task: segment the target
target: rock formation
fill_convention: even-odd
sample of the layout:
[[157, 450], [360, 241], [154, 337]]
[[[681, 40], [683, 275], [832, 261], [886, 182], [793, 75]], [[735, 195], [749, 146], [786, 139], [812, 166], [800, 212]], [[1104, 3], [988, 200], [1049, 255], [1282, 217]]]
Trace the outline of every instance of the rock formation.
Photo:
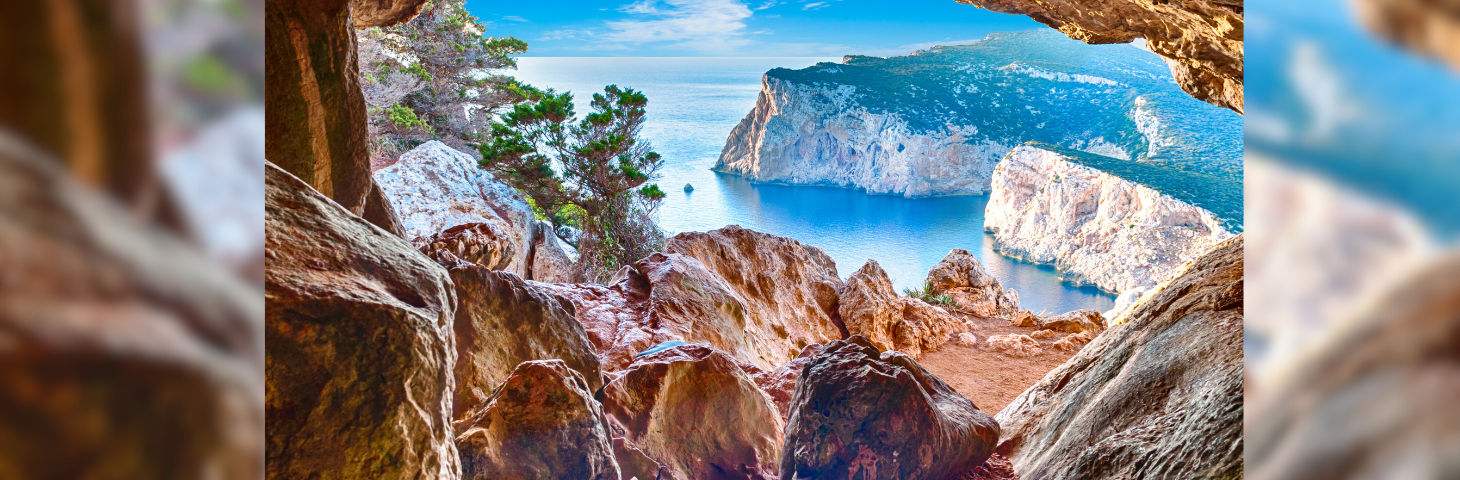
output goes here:
[[951, 334], [965, 331], [968, 325], [942, 308], [930, 305], [918, 299], [899, 295], [893, 289], [890, 279], [875, 260], [868, 260], [867, 264], [849, 277], [841, 296], [840, 315], [850, 335], [861, 335], [881, 350], [898, 351], [917, 359], [923, 352], [935, 349], [947, 340]]
[[929, 272], [925, 283], [932, 292], [949, 295], [960, 309], [981, 317], [1004, 316], [1014, 315], [1020, 310], [1017, 295], [1012, 289], [1003, 289], [997, 279], [986, 271], [976, 257], [966, 250], [960, 249], [953, 249], [936, 265]]
[[1128, 43], [1141, 37], [1150, 50], [1166, 59], [1172, 74], [1183, 89], [1194, 97], [1242, 113], [1243, 107], [1243, 3], [1235, 0], [1188, 0], [1162, 3], [1134, 0], [1061, 0], [1047, 1], [1025, 0], [956, 0], [1001, 13], [1026, 15], [1071, 37], [1093, 44]]
[[675, 479], [775, 479], [782, 442], [782, 419], [770, 399], [730, 356], [701, 345], [682, 345], [637, 358], [622, 376], [605, 386], [603, 393], [603, 409], [626, 430], [628, 442], [659, 462]]
[[[357, 215], [372, 213], [370, 220], [383, 223], [389, 219], [385, 205], [367, 205], [367, 200], [383, 198], [370, 196], [373, 187], [369, 161], [366, 106], [359, 82], [355, 28], [385, 27], [409, 20], [419, 12], [426, 0], [281, 0], [265, 2], [265, 53], [267, 90], [265, 96], [266, 128], [270, 135], [265, 148], [268, 159]], [[376, 224], [390, 231], [397, 231], [397, 226]]]
[[999, 437], [1000, 426], [968, 400], [907, 356], [896, 352], [881, 352], [864, 337], [856, 336], [830, 343], [812, 359], [795, 389], [781, 458], [780, 479], [871, 479], [954, 478], [980, 465], [990, 456]]
[[1271, 379], [1254, 392], [1250, 368], [1244, 399], [1252, 407], [1243, 418], [1244, 464], [1248, 478], [1310, 480], [1328, 478], [1351, 479], [1375, 476], [1434, 478], [1458, 478], [1460, 467], [1455, 461], [1454, 445], [1460, 445], [1460, 420], [1452, 406], [1460, 391], [1460, 370], [1456, 370], [1456, 354], [1460, 346], [1460, 254], [1453, 250], [1433, 256], [1422, 266], [1375, 293], [1348, 325], [1325, 328], [1325, 338], [1309, 343], [1305, 354], [1282, 358], [1264, 367]]
[[459, 225], [478, 223], [495, 224], [494, 234], [505, 234], [511, 239], [512, 257], [506, 269], [524, 278], [530, 278], [531, 250], [535, 242], [535, 217], [524, 196], [514, 188], [479, 167], [474, 159], [437, 141], [431, 140], [402, 155], [397, 163], [375, 172], [374, 177], [398, 213], [408, 240], [427, 237]]
[[[665, 251], [686, 253], [656, 253], [623, 270], [612, 285], [546, 285], [573, 302], [579, 319], [593, 342], [606, 370], [620, 370], [632, 362], [635, 354], [667, 340], [704, 343], [768, 372], [795, 358], [806, 346], [842, 337], [836, 313], [836, 290], [840, 285], [833, 262], [818, 249], [782, 238], [731, 227], [711, 232], [682, 234], [668, 240]], [[706, 264], [690, 254], [705, 258]]]
[[1189, 97], [1170, 81], [1168, 68], [1149, 54], [1127, 46], [1088, 47], [1051, 31], [995, 33], [972, 45], [939, 47], [890, 58], [849, 56], [840, 64], [825, 63], [799, 70], [773, 69], [764, 76], [757, 105], [731, 132], [713, 170], [743, 176], [754, 182], [857, 188], [872, 193], [917, 197], [943, 195], [980, 195], [988, 192], [991, 171], [1007, 150], [1026, 141], [1037, 140], [1126, 159], [1175, 163], [1197, 170], [1219, 168], [1240, 169], [1242, 148], [1241, 117]]
[[260, 293], [180, 239], [134, 217], [135, 212], [72, 177], [61, 161], [26, 146], [0, 128], [0, 297], [0, 427], [0, 476], [15, 478], [162, 478], [204, 471], [220, 479], [239, 480], [264, 478], [264, 313]]
[[[985, 229], [995, 235], [995, 249], [1005, 254], [1058, 267], [1066, 279], [1117, 293], [1140, 287], [1148, 288], [1174, 276], [1182, 266], [1231, 236], [1224, 224], [1241, 220], [1241, 182], [1095, 156], [1044, 144], [1030, 143], [1012, 149], [995, 170], [992, 192], [985, 213]], [[1218, 214], [1192, 203], [1212, 206]]]
[[838, 318], [837, 293], [843, 286], [833, 260], [822, 249], [788, 238], [775, 236], [731, 225], [713, 231], [680, 233], [665, 243], [665, 252], [680, 254], [697, 259], [708, 269], [727, 281], [748, 304], [750, 310], [779, 335], [782, 329], [797, 340], [795, 347], [797, 353], [809, 343], [822, 343], [844, 337], [846, 333]]
[[531, 260], [529, 273], [531, 278], [537, 281], [556, 283], [568, 283], [580, 281], [581, 276], [580, 271], [576, 265], [579, 259], [579, 252], [567, 242], [558, 237], [551, 223], [544, 220], [539, 220], [533, 223], [534, 230]]
[[1402, 47], [1447, 63], [1451, 68], [1460, 69], [1460, 10], [1455, 9], [1453, 4], [1420, 0], [1363, 0], [1351, 3], [1356, 17], [1372, 32]]
[[1044, 352], [1034, 336], [1018, 334], [992, 335], [985, 340], [990, 350], [1009, 357], [1020, 358], [1038, 355]]
[[400, 238], [361, 219], [271, 163], [266, 168], [266, 253], [265, 330], [268, 349], [266, 366], [267, 474], [275, 478], [339, 478], [374, 477], [455, 478], [460, 470], [451, 424], [452, 367], [457, 361], [451, 325], [457, 298], [446, 271]]
[[1129, 314], [1129, 322], [1110, 328], [1063, 365], [1050, 372], [998, 414], [997, 419], [1003, 430], [998, 451], [1010, 458], [1022, 478], [1237, 478], [1243, 472], [1243, 242], [1241, 236], [1223, 243], [1193, 262], [1189, 268]]
[[412, 242], [420, 251], [447, 268], [463, 265], [481, 265], [493, 270], [506, 269], [517, 256], [512, 234], [499, 221], [489, 223], [470, 223], [458, 225], [424, 237], [418, 237]]
[[775, 369], [764, 376], [764, 381], [759, 382], [761, 387], [772, 400], [784, 419], [789, 416], [790, 401], [794, 393], [795, 386], [805, 365], [809, 363], [813, 357], [822, 351], [824, 345], [814, 344], [804, 348], [797, 358]]
[[1102, 313], [1091, 310], [1078, 310], [1070, 312], [1038, 318], [1036, 328], [1053, 330], [1059, 332], [1070, 333], [1093, 332], [1097, 333], [1106, 327]]
[[485, 408], [467, 421], [470, 426], [457, 437], [456, 444], [462, 459], [462, 479], [480, 479], [616, 480], [620, 478], [606, 418], [598, 401], [593, 398], [593, 390], [578, 371], [558, 360], [526, 361], [517, 366], [485, 403]]
[[453, 403], [453, 420], [461, 420], [475, 412], [522, 362], [558, 359], [582, 376], [590, 395], [603, 385], [601, 368], [593, 346], [575, 318], [573, 305], [535, 283], [522, 280], [514, 274], [476, 265], [451, 269], [450, 274], [459, 300], [454, 323], [457, 359], [453, 372], [457, 383]]

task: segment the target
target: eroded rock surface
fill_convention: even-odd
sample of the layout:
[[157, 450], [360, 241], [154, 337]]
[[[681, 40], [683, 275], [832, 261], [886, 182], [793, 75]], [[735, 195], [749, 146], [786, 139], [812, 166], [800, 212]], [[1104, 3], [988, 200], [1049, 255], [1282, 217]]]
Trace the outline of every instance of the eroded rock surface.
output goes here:
[[881, 352], [864, 337], [854, 335], [848, 339], [835, 341], [814, 357], [796, 387], [786, 431], [786, 444], [781, 457], [781, 479], [872, 479], [951, 478], [968, 471], [984, 462], [993, 451], [1001, 430], [995, 420], [907, 356], [897, 352]]
[[620, 272], [611, 286], [581, 284], [548, 286], [575, 304], [578, 318], [594, 343], [607, 370], [620, 370], [632, 362], [635, 354], [669, 340], [706, 344], [768, 372], [792, 360], [807, 346], [842, 337], [836, 308], [839, 283], [832, 261], [820, 250], [786, 239], [730, 227], [712, 232], [682, 234], [668, 240], [664, 253], [655, 253]]
[[454, 373], [457, 382], [453, 406], [453, 420], [461, 420], [473, 414], [522, 362], [558, 359], [582, 376], [591, 395], [603, 384], [600, 362], [582, 327], [575, 318], [573, 305], [545, 289], [538, 283], [525, 281], [510, 272], [495, 271], [483, 266], [451, 268], [450, 273], [459, 303], [454, 322], [457, 356]]
[[821, 352], [824, 346], [819, 344], [814, 344], [804, 348], [797, 358], [775, 369], [764, 376], [764, 381], [759, 382], [761, 387], [771, 398], [784, 419], [789, 416], [790, 401], [794, 393], [795, 386], [805, 365], [809, 363], [815, 355]]
[[447, 272], [404, 240], [356, 216], [271, 163], [266, 167], [266, 289], [265, 293], [267, 453], [267, 473], [270, 478], [350, 478], [369, 477], [456, 478], [460, 469], [450, 421], [456, 350], [451, 326], [457, 299]]
[[876, 261], [869, 260], [864, 266], [849, 277], [841, 296], [840, 307], [841, 317], [851, 335], [863, 335], [872, 344], [883, 350], [895, 350], [915, 358], [947, 341], [951, 334], [966, 331], [968, 324], [945, 310], [917, 299], [899, 295], [894, 290], [889, 277]]
[[935, 292], [949, 295], [958, 307], [972, 314], [984, 317], [1015, 315], [1019, 310], [1017, 294], [1012, 290], [1003, 288], [995, 277], [986, 271], [976, 257], [966, 250], [960, 249], [953, 249], [930, 270], [925, 283]]
[[454, 226], [428, 236], [415, 238], [412, 243], [423, 253], [447, 268], [463, 265], [481, 265], [493, 270], [499, 270], [507, 268], [516, 256], [513, 238], [507, 227], [500, 222], [493, 221], [488, 223], [470, 223]]
[[776, 479], [784, 424], [771, 400], [730, 356], [701, 345], [681, 345], [637, 358], [623, 375], [606, 385], [603, 391], [603, 409], [627, 431], [626, 440], [662, 465], [667, 472], [680, 479]]
[[576, 264], [579, 259], [579, 252], [567, 242], [558, 237], [551, 223], [544, 220], [538, 220], [532, 225], [535, 230], [531, 256], [530, 276], [533, 280], [554, 283], [570, 283], [580, 281], [582, 276]]
[[1174, 2], [1154, 2], [1134, 0], [956, 0], [964, 3], [1003, 13], [1026, 15], [1071, 37], [1093, 44], [1127, 43], [1142, 37], [1151, 51], [1165, 58], [1174, 76], [1183, 89], [1194, 97], [1241, 113], [1243, 108], [1243, 3], [1239, 0], [1182, 0]]
[[[1003, 253], [1035, 262], [1056, 265], [1067, 279], [1117, 293], [1136, 288], [1148, 288], [1173, 277], [1187, 261], [1191, 261], [1231, 235], [1220, 219], [1209, 210], [1177, 199], [1152, 187], [1086, 165], [1103, 161], [1071, 150], [1031, 142], [1012, 149], [995, 170], [992, 192], [985, 213], [985, 229], [995, 235], [995, 248]], [[1130, 164], [1128, 175], [1147, 181], [1169, 182], [1172, 190], [1201, 188], [1201, 195], [1216, 195], [1226, 190], [1202, 187], [1210, 177]], [[1211, 202], [1241, 214], [1239, 181], [1229, 189], [1238, 199], [1217, 198]]]
[[1070, 312], [1043, 317], [1036, 320], [1037, 328], [1067, 333], [1078, 333], [1087, 331], [1097, 333], [1105, 328], [1104, 319], [1101, 313], [1091, 310], [1078, 310]]
[[205, 471], [220, 479], [239, 480], [265, 477], [264, 302], [259, 301], [261, 291], [205, 257], [200, 250], [153, 224], [138, 222], [132, 211], [71, 177], [58, 160], [19, 144], [9, 133], [0, 131], [0, 265], [0, 411], [0, 476], [11, 478], [161, 478]]
[[462, 479], [479, 479], [618, 480], [620, 476], [606, 419], [599, 403], [593, 397], [593, 390], [580, 373], [559, 360], [526, 361], [517, 366], [487, 401], [484, 409], [468, 420], [469, 426], [457, 439], [457, 446], [462, 458]]
[[1128, 322], [1110, 328], [1002, 410], [997, 417], [1003, 431], [998, 450], [1010, 458], [1021, 478], [1233, 478], [1242, 476], [1243, 428], [1243, 242], [1241, 236], [1223, 243], [1194, 262], [1188, 270], [1130, 313]]
[[402, 155], [398, 162], [374, 173], [374, 178], [396, 210], [408, 239], [427, 237], [462, 224], [497, 224], [497, 232], [511, 238], [512, 256], [506, 269], [527, 279], [531, 259], [529, 255], [534, 241], [535, 217], [522, 194], [479, 167], [474, 159], [437, 141], [429, 141]]

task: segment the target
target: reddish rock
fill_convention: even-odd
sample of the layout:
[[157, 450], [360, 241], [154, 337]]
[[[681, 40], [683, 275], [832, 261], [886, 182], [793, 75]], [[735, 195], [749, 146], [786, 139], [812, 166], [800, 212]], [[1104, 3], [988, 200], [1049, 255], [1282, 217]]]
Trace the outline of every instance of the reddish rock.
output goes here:
[[507, 229], [501, 222], [493, 221], [484, 223], [470, 223], [454, 226], [426, 237], [418, 237], [412, 242], [420, 251], [447, 268], [474, 264], [481, 265], [493, 270], [506, 269], [516, 255], [515, 246]]
[[895, 292], [887, 275], [874, 260], [870, 260], [859, 270], [850, 276], [841, 294], [840, 309], [841, 318], [851, 334], [864, 336], [874, 345], [883, 350], [895, 350], [916, 358], [944, 343], [952, 333], [966, 331], [969, 325], [941, 308], [930, 305], [920, 300], [899, 295]]
[[453, 327], [456, 338], [457, 361], [453, 370], [456, 381], [453, 408], [453, 420], [460, 420], [474, 413], [523, 361], [559, 359], [582, 376], [591, 394], [603, 385], [599, 360], [582, 327], [574, 317], [572, 304], [543, 288], [539, 283], [523, 281], [514, 274], [478, 265], [450, 269], [459, 302]]
[[659, 462], [670, 475], [681, 479], [763, 479], [777, 477], [777, 461], [782, 443], [782, 420], [771, 400], [730, 356], [701, 345], [681, 345], [637, 358], [622, 376], [609, 383], [603, 390], [603, 409], [625, 429], [627, 442]]
[[623, 438], [613, 438], [614, 455], [621, 471], [621, 479], [626, 480], [668, 480], [672, 478], [671, 474], [664, 470], [660, 464], [649, 457], [645, 453], [631, 445]]
[[994, 276], [988, 273], [972, 254], [962, 249], [953, 249], [937, 264], [929, 272], [925, 284], [933, 292], [949, 295], [958, 307], [972, 314], [984, 317], [1013, 315], [1020, 311], [1016, 295], [1010, 290], [1005, 290]]
[[[548, 285], [556, 292], [573, 301], [579, 321], [584, 325], [607, 370], [621, 370], [632, 362], [635, 354], [663, 342], [673, 340], [705, 344], [768, 371], [794, 359], [804, 346], [814, 343], [832, 327], [828, 323], [813, 331], [803, 320], [782, 318], [761, 309], [770, 304], [762, 299], [750, 301], [742, 291], [692, 257], [678, 254], [655, 253], [622, 271], [610, 287], [590, 285]], [[804, 312], [821, 308], [809, 297], [798, 297], [803, 300], [796, 309], [779, 303], [775, 308]]]
[[[173, 478], [206, 472], [218, 479], [241, 480], [265, 477], [264, 305], [260, 291], [204, 256], [196, 247], [152, 224], [136, 220], [135, 212], [73, 179], [56, 160], [19, 144], [14, 137], [0, 134], [0, 283], [0, 463], [0, 477], [22, 479], [75, 478]], [[11, 71], [29, 71], [26, 66], [10, 63]], [[27, 17], [0, 18], [7, 25]], [[25, 8], [22, 2], [0, 8]]]
[[907, 356], [897, 352], [882, 353], [864, 337], [858, 335], [828, 344], [807, 366], [795, 389], [781, 462], [780, 478], [857, 479], [949, 478], [964, 473], [983, 463], [993, 451], [999, 436], [999, 425], [970, 401]]
[[777, 368], [765, 376], [765, 381], [758, 382], [761, 387], [774, 402], [783, 419], [789, 417], [790, 402], [793, 395], [796, 383], [803, 369], [811, 360], [814, 356], [822, 351], [823, 346], [819, 344], [814, 344], [804, 348], [797, 358]]
[[270, 478], [454, 478], [460, 469], [450, 423], [455, 347], [451, 325], [457, 298], [446, 271], [412, 247], [406, 241], [354, 215], [271, 163], [266, 170], [266, 316], [267, 473]]
[[484, 408], [465, 422], [469, 425], [455, 440], [461, 456], [463, 479], [517, 479], [618, 480], [620, 475], [606, 419], [599, 403], [593, 399], [593, 391], [580, 373], [560, 360], [527, 361], [517, 366], [486, 402]]
[[666, 241], [664, 251], [696, 258], [710, 271], [723, 278], [746, 304], [747, 332], [761, 344], [782, 346], [777, 354], [765, 356], [766, 363], [750, 359], [757, 364], [769, 369], [793, 359], [800, 350], [813, 343], [824, 343], [845, 337], [847, 333], [839, 318], [838, 293], [843, 286], [833, 260], [821, 249], [786, 238], [753, 231], [732, 225], [714, 231], [681, 233]]
[[1125, 478], [1240, 478], [1243, 474], [1243, 241], [1240, 235], [1204, 255], [1129, 314], [1129, 322], [1112, 327], [1001, 410], [997, 418], [1003, 430], [999, 451], [1010, 459], [1021, 477], [1088, 479]]

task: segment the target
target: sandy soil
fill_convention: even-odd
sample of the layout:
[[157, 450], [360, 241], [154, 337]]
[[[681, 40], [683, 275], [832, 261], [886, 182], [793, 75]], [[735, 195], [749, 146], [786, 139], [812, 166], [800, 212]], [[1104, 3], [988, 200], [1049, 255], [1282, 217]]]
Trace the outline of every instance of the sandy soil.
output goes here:
[[1050, 348], [1055, 341], [1063, 337], [1063, 333], [1053, 338], [1037, 339], [1044, 351], [1039, 355], [1023, 358], [1013, 358], [995, 353], [987, 348], [985, 341], [989, 336], [1015, 333], [1028, 335], [1034, 332], [1034, 328], [1014, 327], [1009, 325], [1007, 320], [1000, 318], [982, 319], [970, 316], [970, 320], [977, 326], [969, 332], [977, 336], [979, 346], [971, 348], [949, 342], [933, 352], [924, 354], [919, 363], [973, 401], [980, 410], [994, 416], [1020, 394], [1038, 381], [1048, 372], [1073, 356], [1077, 352], [1057, 350]]

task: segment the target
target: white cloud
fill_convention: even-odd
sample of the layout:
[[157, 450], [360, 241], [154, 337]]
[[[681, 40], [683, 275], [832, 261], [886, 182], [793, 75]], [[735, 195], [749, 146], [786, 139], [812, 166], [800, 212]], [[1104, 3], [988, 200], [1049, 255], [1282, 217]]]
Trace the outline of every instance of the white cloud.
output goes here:
[[804, 10], [814, 10], [822, 8], [829, 6], [829, 2], [814, 2], [806, 4], [801, 8]]
[[784, 4], [784, 1], [772, 0], [766, 0], [763, 4], [759, 6], [753, 9], [757, 11], [763, 10], [780, 5]]
[[744, 38], [746, 25], [745, 20], [753, 15], [751, 8], [736, 0], [644, 0], [621, 7], [620, 11], [639, 17], [647, 18], [604, 22], [609, 31], [601, 33], [601, 38], [609, 42], [630, 43], [672, 42], [668, 47], [700, 51], [704, 53], [725, 53], [752, 42]]
[[530, 20], [524, 18], [519, 16], [503, 16], [502, 20], [514, 22], [530, 22]]

